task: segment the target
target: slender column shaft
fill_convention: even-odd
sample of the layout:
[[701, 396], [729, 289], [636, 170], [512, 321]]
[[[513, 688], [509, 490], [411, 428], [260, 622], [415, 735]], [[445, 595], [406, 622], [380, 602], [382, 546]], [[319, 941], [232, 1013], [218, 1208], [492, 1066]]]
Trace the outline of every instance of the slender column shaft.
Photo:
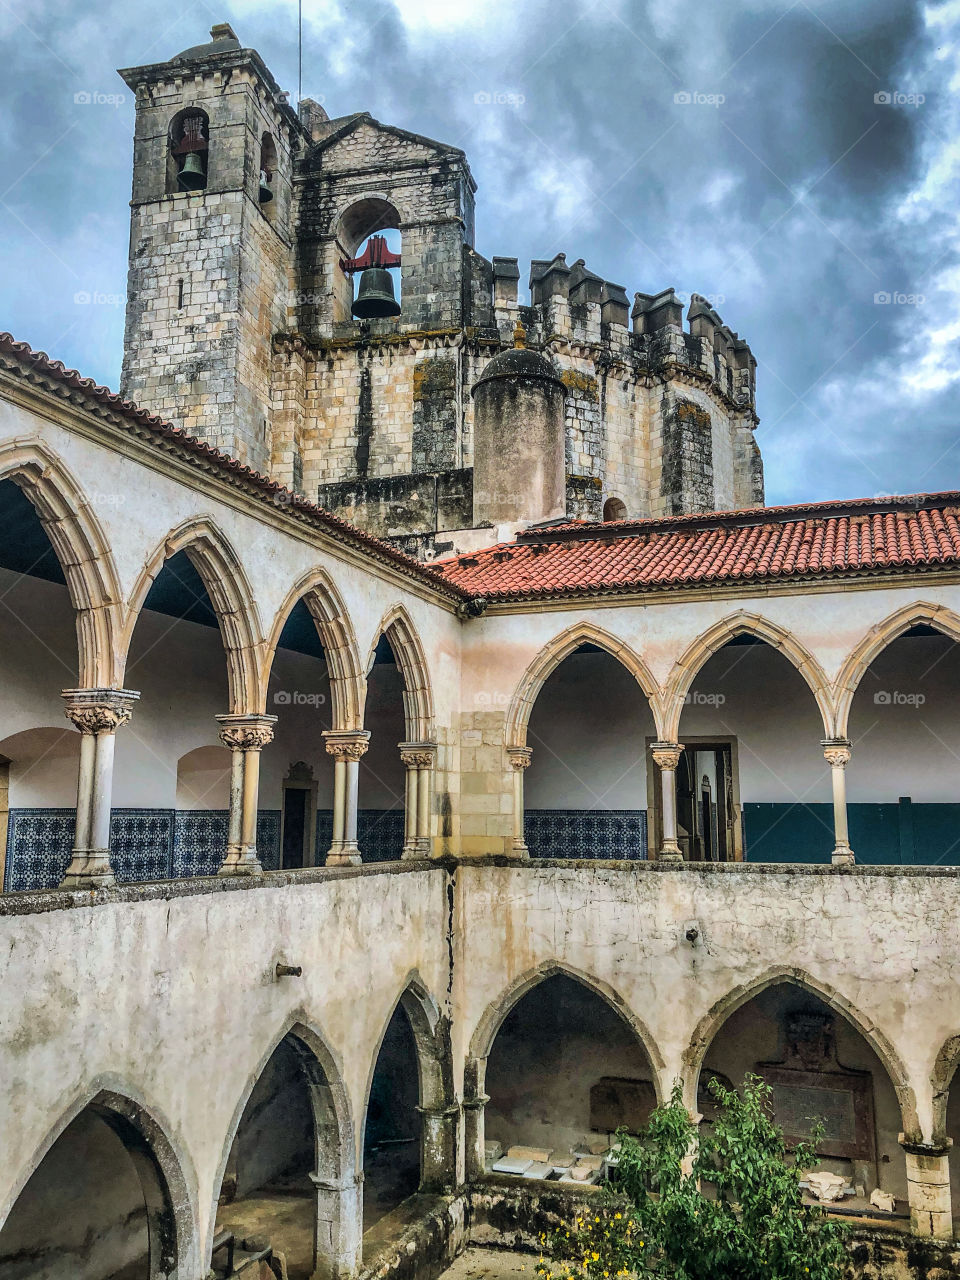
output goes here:
[[532, 750], [528, 747], [508, 747], [507, 752], [513, 772], [513, 832], [510, 851], [513, 857], [524, 859], [529, 858], [529, 852], [525, 841], [524, 818], [524, 775], [532, 760]]
[[62, 883], [63, 888], [94, 888], [115, 883], [109, 856], [111, 799], [116, 729], [128, 719], [139, 693], [123, 689], [96, 688], [63, 690], [65, 713], [81, 732], [74, 851]]
[[104, 730], [95, 735], [94, 782], [90, 813], [90, 850], [109, 851], [110, 823], [113, 771], [116, 738], [114, 731]]
[[357, 820], [359, 789], [359, 761], [368, 748], [369, 732], [362, 730], [328, 730], [323, 732], [326, 752], [334, 757], [334, 794], [333, 839], [326, 861], [327, 865], [358, 865], [361, 861], [357, 838]]
[[845, 768], [851, 757], [851, 743], [845, 739], [825, 739], [822, 743], [825, 758], [831, 767], [835, 838], [835, 845], [831, 859], [834, 865], [852, 865], [855, 861], [855, 856], [849, 841], [847, 803], [846, 799]]
[[346, 764], [346, 797], [345, 820], [345, 845], [349, 847], [357, 847], [359, 780], [359, 759], [347, 759]]
[[362, 1174], [340, 1179], [327, 1179], [318, 1174], [310, 1174], [316, 1193], [316, 1211], [314, 1237], [314, 1269], [311, 1280], [351, 1280], [360, 1268], [362, 1239]]
[[419, 792], [418, 785], [418, 770], [415, 765], [407, 764], [405, 778], [405, 836], [403, 857], [416, 857], [416, 840], [418, 828], [417, 813], [417, 804]]
[[659, 860], [673, 862], [683, 862], [683, 856], [678, 841], [676, 790], [676, 771], [683, 748], [679, 743], [656, 742], [652, 745], [651, 753], [660, 771], [662, 806], [662, 841], [658, 856]]
[[75, 838], [74, 844], [76, 850], [89, 850], [91, 842], [91, 821], [94, 785], [94, 772], [96, 748], [96, 734], [81, 732]]
[[222, 742], [231, 749], [231, 792], [227, 850], [218, 875], [257, 875], [264, 871], [256, 850], [257, 817], [258, 813], [260, 751], [273, 739], [273, 727], [278, 717], [253, 713], [221, 715], [217, 717]]

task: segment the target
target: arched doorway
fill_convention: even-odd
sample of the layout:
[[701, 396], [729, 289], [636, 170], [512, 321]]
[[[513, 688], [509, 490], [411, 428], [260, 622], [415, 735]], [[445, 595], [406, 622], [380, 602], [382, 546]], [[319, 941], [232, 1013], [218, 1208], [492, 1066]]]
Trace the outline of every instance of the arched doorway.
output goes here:
[[[679, 721], [678, 741], [683, 747], [676, 770], [677, 838], [684, 859], [700, 861], [828, 862], [835, 841], [830, 776], [823, 754], [824, 726], [817, 702], [807, 682], [790, 659], [762, 637], [746, 630], [731, 637], [706, 659], [687, 688]], [[662, 789], [651, 784], [651, 799], [659, 826], [662, 821]]]
[[850, 763], [846, 767], [850, 842], [860, 863], [960, 865], [960, 797], [956, 777], [956, 762], [960, 752], [960, 727], [956, 713], [957, 690], [960, 685], [960, 650], [955, 639], [921, 620], [895, 638], [877, 654], [862, 675], [851, 703], [848, 734], [852, 744]]
[[820, 1146], [821, 1167], [845, 1178], [848, 1190], [837, 1205], [889, 1221], [891, 1215], [873, 1210], [868, 1199], [877, 1187], [896, 1197], [895, 1218], [909, 1221], [905, 1156], [898, 1140], [905, 1123], [894, 1085], [881, 1058], [862, 1033], [832, 1005], [807, 988], [786, 980], [768, 986], [735, 1009], [718, 1029], [704, 1055], [696, 1104], [708, 1124], [714, 1108], [706, 1081], [715, 1073], [728, 1086], [740, 1087], [747, 1072], [761, 1076], [773, 1089], [773, 1114], [790, 1142], [808, 1137], [812, 1116], [822, 1119], [825, 1133]]
[[487, 1057], [483, 1089], [488, 1098], [484, 1112], [485, 1167], [552, 1180], [595, 1183], [602, 1177], [605, 1155], [614, 1144], [617, 1128], [639, 1131], [657, 1102], [656, 1076], [648, 1055], [634, 1029], [607, 999], [578, 979], [562, 972], [547, 976], [527, 990], [503, 1018]]
[[532, 755], [524, 777], [524, 837], [532, 857], [563, 858], [644, 858], [647, 843], [646, 820], [647, 771], [645, 741], [655, 736], [654, 721], [647, 699], [632, 673], [607, 650], [585, 639], [553, 669], [538, 692], [526, 729], [526, 744]]
[[359, 1248], [358, 1186], [353, 1173], [352, 1141], [342, 1091], [329, 1063], [324, 1067], [311, 1044], [294, 1030], [284, 1036], [263, 1066], [245, 1104], [227, 1156], [217, 1209], [213, 1264], [222, 1266], [231, 1254], [236, 1265], [258, 1254], [282, 1254], [289, 1280], [308, 1280], [316, 1275], [331, 1279], [353, 1272]]
[[0, 1273], [8, 1280], [113, 1280], [152, 1280], [180, 1276], [185, 1228], [173, 1206], [179, 1200], [181, 1213], [189, 1213], [182, 1184], [169, 1187], [170, 1156], [161, 1160], [143, 1127], [137, 1124], [138, 1109], [127, 1100], [102, 1096], [86, 1106], [60, 1133], [27, 1182], [0, 1231]]

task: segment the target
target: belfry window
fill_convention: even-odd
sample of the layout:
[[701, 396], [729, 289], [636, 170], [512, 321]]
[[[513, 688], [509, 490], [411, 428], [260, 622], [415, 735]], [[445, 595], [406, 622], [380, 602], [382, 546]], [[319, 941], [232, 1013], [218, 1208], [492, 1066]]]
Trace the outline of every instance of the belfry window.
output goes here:
[[260, 168], [258, 190], [259, 203], [263, 206], [268, 204], [274, 200], [274, 184], [277, 167], [277, 154], [275, 144], [270, 132], [264, 132], [261, 139], [260, 156]]
[[190, 109], [178, 114], [171, 125], [167, 188], [170, 193], [202, 190], [206, 187], [208, 177], [209, 123], [206, 113], [198, 109]]

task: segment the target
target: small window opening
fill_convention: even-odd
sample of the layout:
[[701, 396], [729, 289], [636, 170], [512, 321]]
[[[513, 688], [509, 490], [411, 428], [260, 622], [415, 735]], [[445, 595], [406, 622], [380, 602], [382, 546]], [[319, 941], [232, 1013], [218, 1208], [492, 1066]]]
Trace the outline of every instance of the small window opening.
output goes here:
[[603, 509], [603, 521], [608, 522], [622, 520], [627, 518], [627, 509], [625, 503], [620, 499], [616, 497], [611, 497], [606, 500]]

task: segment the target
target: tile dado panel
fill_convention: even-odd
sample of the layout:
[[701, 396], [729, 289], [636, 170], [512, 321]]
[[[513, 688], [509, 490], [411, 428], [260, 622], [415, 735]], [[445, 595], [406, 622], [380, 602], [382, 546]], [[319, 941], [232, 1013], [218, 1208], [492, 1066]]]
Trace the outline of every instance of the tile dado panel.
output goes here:
[[[227, 841], [228, 812], [220, 810], [114, 809], [111, 815], [111, 863], [118, 881], [126, 883], [215, 875], [222, 862]], [[7, 892], [57, 888], [70, 861], [74, 835], [75, 811], [71, 808], [22, 808], [10, 810], [4, 882]], [[365, 862], [389, 862], [401, 858], [404, 835], [404, 812], [397, 810], [360, 810], [358, 816], [358, 840]], [[265, 871], [281, 869], [281, 815], [279, 810], [259, 810], [256, 846]], [[332, 811], [320, 811], [317, 816], [316, 859], [322, 865], [332, 840]]]

